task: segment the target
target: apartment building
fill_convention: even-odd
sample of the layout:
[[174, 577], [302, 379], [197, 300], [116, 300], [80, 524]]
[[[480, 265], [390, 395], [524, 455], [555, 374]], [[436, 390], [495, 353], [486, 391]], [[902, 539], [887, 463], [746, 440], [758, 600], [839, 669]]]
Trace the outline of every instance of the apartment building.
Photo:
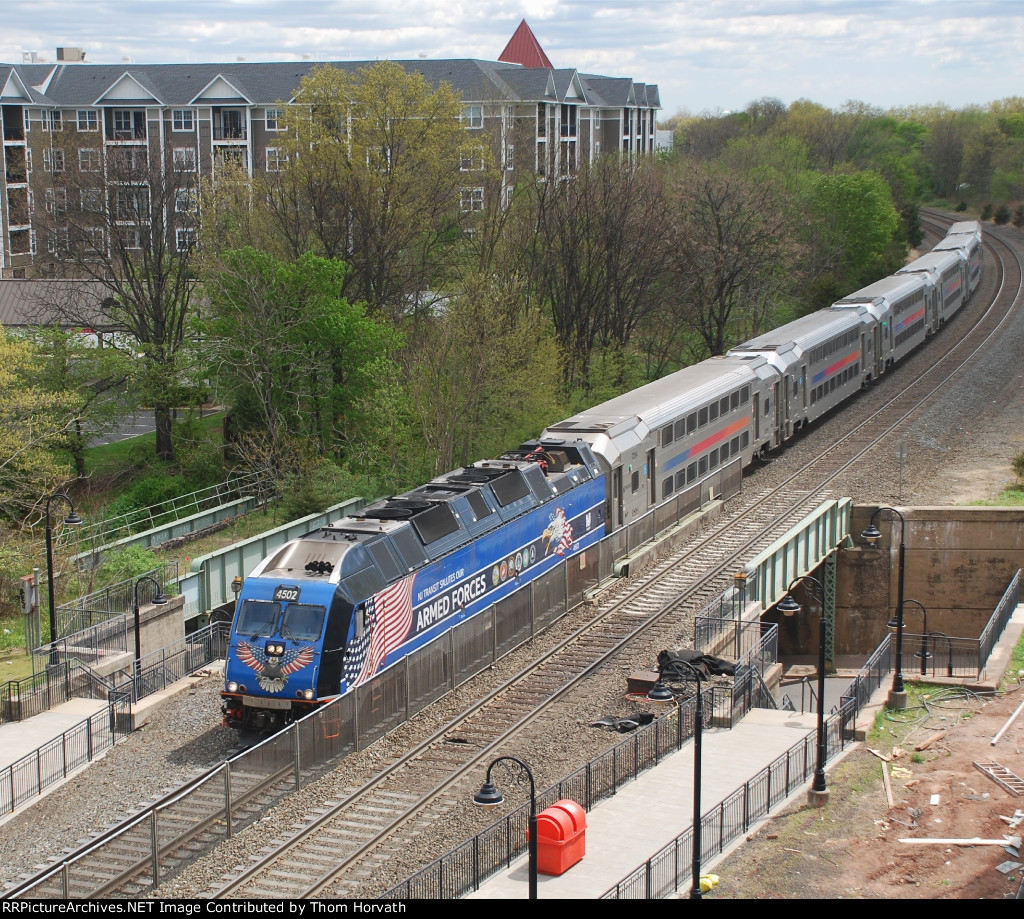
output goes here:
[[[30, 278], [43, 272], [47, 255], [64, 244], [55, 216], [68, 206], [66, 184], [53, 179], [70, 166], [82, 173], [100, 174], [117, 184], [118, 165], [143, 163], [195, 179], [177, 190], [164, 224], [173, 245], [190, 245], [196, 185], [231, 162], [250, 171], [279, 169], [283, 107], [292, 103], [303, 77], [319, 64], [309, 62], [208, 64], [103, 65], [63, 62], [54, 63], [0, 64], [0, 119], [3, 141], [3, 169], [0, 175], [0, 278]], [[622, 77], [594, 75], [552, 66], [524, 21], [496, 62], [470, 59], [398, 61], [408, 71], [421, 73], [432, 86], [447, 81], [461, 95], [463, 124], [490, 145], [506, 176], [501, 194], [510, 194], [514, 175], [528, 169], [546, 180], [570, 176], [583, 164], [611, 151], [634, 156], [654, 153], [656, 118], [660, 105], [657, 87]], [[151, 193], [137, 182], [122, 182], [105, 206], [138, 214], [155, 206]], [[469, 185], [463, 191], [463, 209], [482, 208], [484, 189]], [[372, 65], [372, 61], [327, 62], [332, 66], [353, 71]], [[98, 248], [110, 244], [98, 232], [88, 243]]]

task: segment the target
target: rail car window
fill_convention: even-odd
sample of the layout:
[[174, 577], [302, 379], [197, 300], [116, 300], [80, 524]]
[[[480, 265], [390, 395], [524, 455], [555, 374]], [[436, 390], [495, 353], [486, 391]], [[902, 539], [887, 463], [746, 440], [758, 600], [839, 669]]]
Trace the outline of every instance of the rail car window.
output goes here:
[[744, 386], [740, 393], [740, 400], [742, 404], [746, 404], [750, 398], [750, 386]]
[[733, 411], [739, 406], [739, 392], [733, 392], [730, 396], [730, 407]]
[[276, 602], [249, 599], [242, 602], [236, 627], [237, 634], [251, 637], [270, 636], [274, 634], [276, 623], [281, 610], [280, 603]]
[[701, 476], [705, 475], [708, 469], [708, 459], [706, 456], [700, 458], [698, 467], [699, 475]]
[[719, 405], [720, 414], [723, 415], [727, 414], [729, 411], [729, 397], [725, 396], [720, 400]]
[[740, 449], [740, 445], [738, 437], [732, 439], [731, 444], [731, 454], [734, 456], [738, 454]]
[[326, 608], [321, 605], [291, 603], [286, 607], [281, 627], [281, 634], [283, 638], [299, 641], [314, 641], [319, 638], [326, 615]]
[[673, 440], [673, 425], [669, 424], [664, 427], [661, 431], [661, 446], [665, 447], [671, 444]]
[[719, 461], [719, 451], [720, 450], [716, 449], [711, 452], [710, 457], [709, 464], [711, 469], [717, 468]]
[[720, 451], [721, 459], [723, 465], [728, 458], [730, 454], [730, 446], [728, 442], [723, 443]]
[[718, 417], [718, 403], [716, 402], [709, 405], [709, 421], [715, 421]]
[[675, 421], [674, 430], [675, 440], [683, 439], [686, 432], [685, 427], [686, 427], [684, 418], [677, 421]]
[[693, 412], [687, 416], [686, 423], [686, 430], [687, 434], [693, 433], [697, 428], [698, 424], [697, 417], [697, 413]]
[[705, 426], [708, 422], [708, 408], [704, 407], [699, 410], [699, 426], [701, 427]]
[[741, 437], [741, 449], [746, 449], [749, 444], [749, 433], [745, 431]]
[[380, 570], [388, 581], [395, 580], [404, 573], [384, 540], [381, 539], [367, 546], [367, 550]]
[[634, 471], [632, 474], [631, 485], [632, 493], [639, 491], [640, 485], [640, 475], [639, 471]]
[[670, 476], [664, 480], [662, 491], [662, 499], [665, 500], [672, 494], [674, 481], [673, 477]]
[[677, 491], [683, 489], [686, 484], [686, 474], [685, 470], [680, 470], [675, 477], [675, 487]]
[[478, 491], [469, 491], [466, 496], [469, 503], [478, 521], [485, 518], [494, 512], [488, 505], [482, 494]]
[[692, 484], [697, 478], [698, 472], [697, 472], [697, 463], [690, 463], [686, 470], [687, 484]]

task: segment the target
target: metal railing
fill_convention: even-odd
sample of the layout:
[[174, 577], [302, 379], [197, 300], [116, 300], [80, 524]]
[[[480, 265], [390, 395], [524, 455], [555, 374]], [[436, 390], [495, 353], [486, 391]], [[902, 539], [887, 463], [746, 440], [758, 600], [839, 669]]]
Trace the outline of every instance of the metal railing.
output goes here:
[[172, 498], [155, 505], [79, 526], [62, 528], [58, 536], [58, 544], [68, 547], [71, 552], [83, 552], [88, 547], [95, 550], [123, 538], [203, 511], [240, 497], [252, 495], [264, 500], [275, 493], [274, 487], [266, 477], [257, 472], [231, 476], [222, 483]]
[[122, 717], [129, 710], [130, 700], [123, 694], [115, 694], [109, 701], [107, 709], [86, 719], [0, 772], [0, 814], [9, 814], [23, 804], [40, 794], [53, 784], [65, 778], [74, 770], [88, 763], [130, 732], [130, 720]]
[[128, 695], [133, 702], [164, 689], [216, 660], [224, 658], [230, 635], [230, 623], [215, 622], [141, 658], [138, 673], [134, 672], [134, 663], [114, 679], [115, 691]]
[[[126, 634], [126, 626], [119, 622], [111, 628], [109, 621], [132, 613], [134, 608], [134, 587], [141, 577], [151, 577], [166, 591], [178, 582], [178, 562], [172, 561], [161, 565], [139, 576], [121, 581], [56, 607], [58, 629], [62, 637], [55, 643], [60, 654], [70, 654], [103, 653], [110, 647], [111, 637], [114, 633]], [[33, 655], [52, 658], [53, 645], [49, 644], [33, 650]], [[146, 582], [139, 598], [144, 603], [148, 603], [154, 593], [152, 585]], [[123, 652], [128, 648], [122, 641], [119, 651]]]

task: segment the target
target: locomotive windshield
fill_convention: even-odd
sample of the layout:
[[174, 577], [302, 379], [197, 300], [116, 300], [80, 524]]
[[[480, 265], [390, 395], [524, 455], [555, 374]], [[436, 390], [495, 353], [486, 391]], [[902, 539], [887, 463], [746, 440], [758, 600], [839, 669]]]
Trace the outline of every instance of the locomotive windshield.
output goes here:
[[292, 603], [286, 607], [281, 628], [281, 637], [297, 641], [314, 641], [319, 638], [326, 614], [326, 608], [321, 605], [315, 605]]
[[242, 602], [239, 613], [236, 628], [237, 634], [251, 637], [270, 636], [274, 634], [275, 627], [281, 608], [280, 603], [261, 600], [248, 599]]

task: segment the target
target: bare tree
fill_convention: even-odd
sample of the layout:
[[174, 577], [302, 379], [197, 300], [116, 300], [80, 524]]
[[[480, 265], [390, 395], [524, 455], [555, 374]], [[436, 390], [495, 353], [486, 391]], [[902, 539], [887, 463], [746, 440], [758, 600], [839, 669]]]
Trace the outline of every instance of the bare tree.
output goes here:
[[[143, 372], [137, 375], [145, 401], [154, 406], [157, 457], [173, 460], [171, 433], [172, 408], [182, 401], [182, 357], [187, 345], [187, 321], [191, 307], [197, 200], [195, 159], [174, 154], [151, 141], [142, 125], [136, 125], [126, 140], [84, 149], [78, 136], [54, 133], [49, 155], [51, 183], [43, 191], [44, 214], [40, 216], [44, 244], [49, 257], [47, 267], [54, 276], [94, 280], [109, 292], [105, 305], [112, 326], [131, 338]], [[79, 315], [80, 301], [73, 298], [47, 305], [67, 321], [87, 324], [90, 317]]]
[[793, 253], [787, 221], [770, 185], [722, 168], [690, 161], [684, 162], [673, 180], [672, 195], [675, 307], [677, 321], [686, 322], [698, 333], [709, 355], [723, 354], [731, 344], [759, 332], [776, 299], [785, 289]]

